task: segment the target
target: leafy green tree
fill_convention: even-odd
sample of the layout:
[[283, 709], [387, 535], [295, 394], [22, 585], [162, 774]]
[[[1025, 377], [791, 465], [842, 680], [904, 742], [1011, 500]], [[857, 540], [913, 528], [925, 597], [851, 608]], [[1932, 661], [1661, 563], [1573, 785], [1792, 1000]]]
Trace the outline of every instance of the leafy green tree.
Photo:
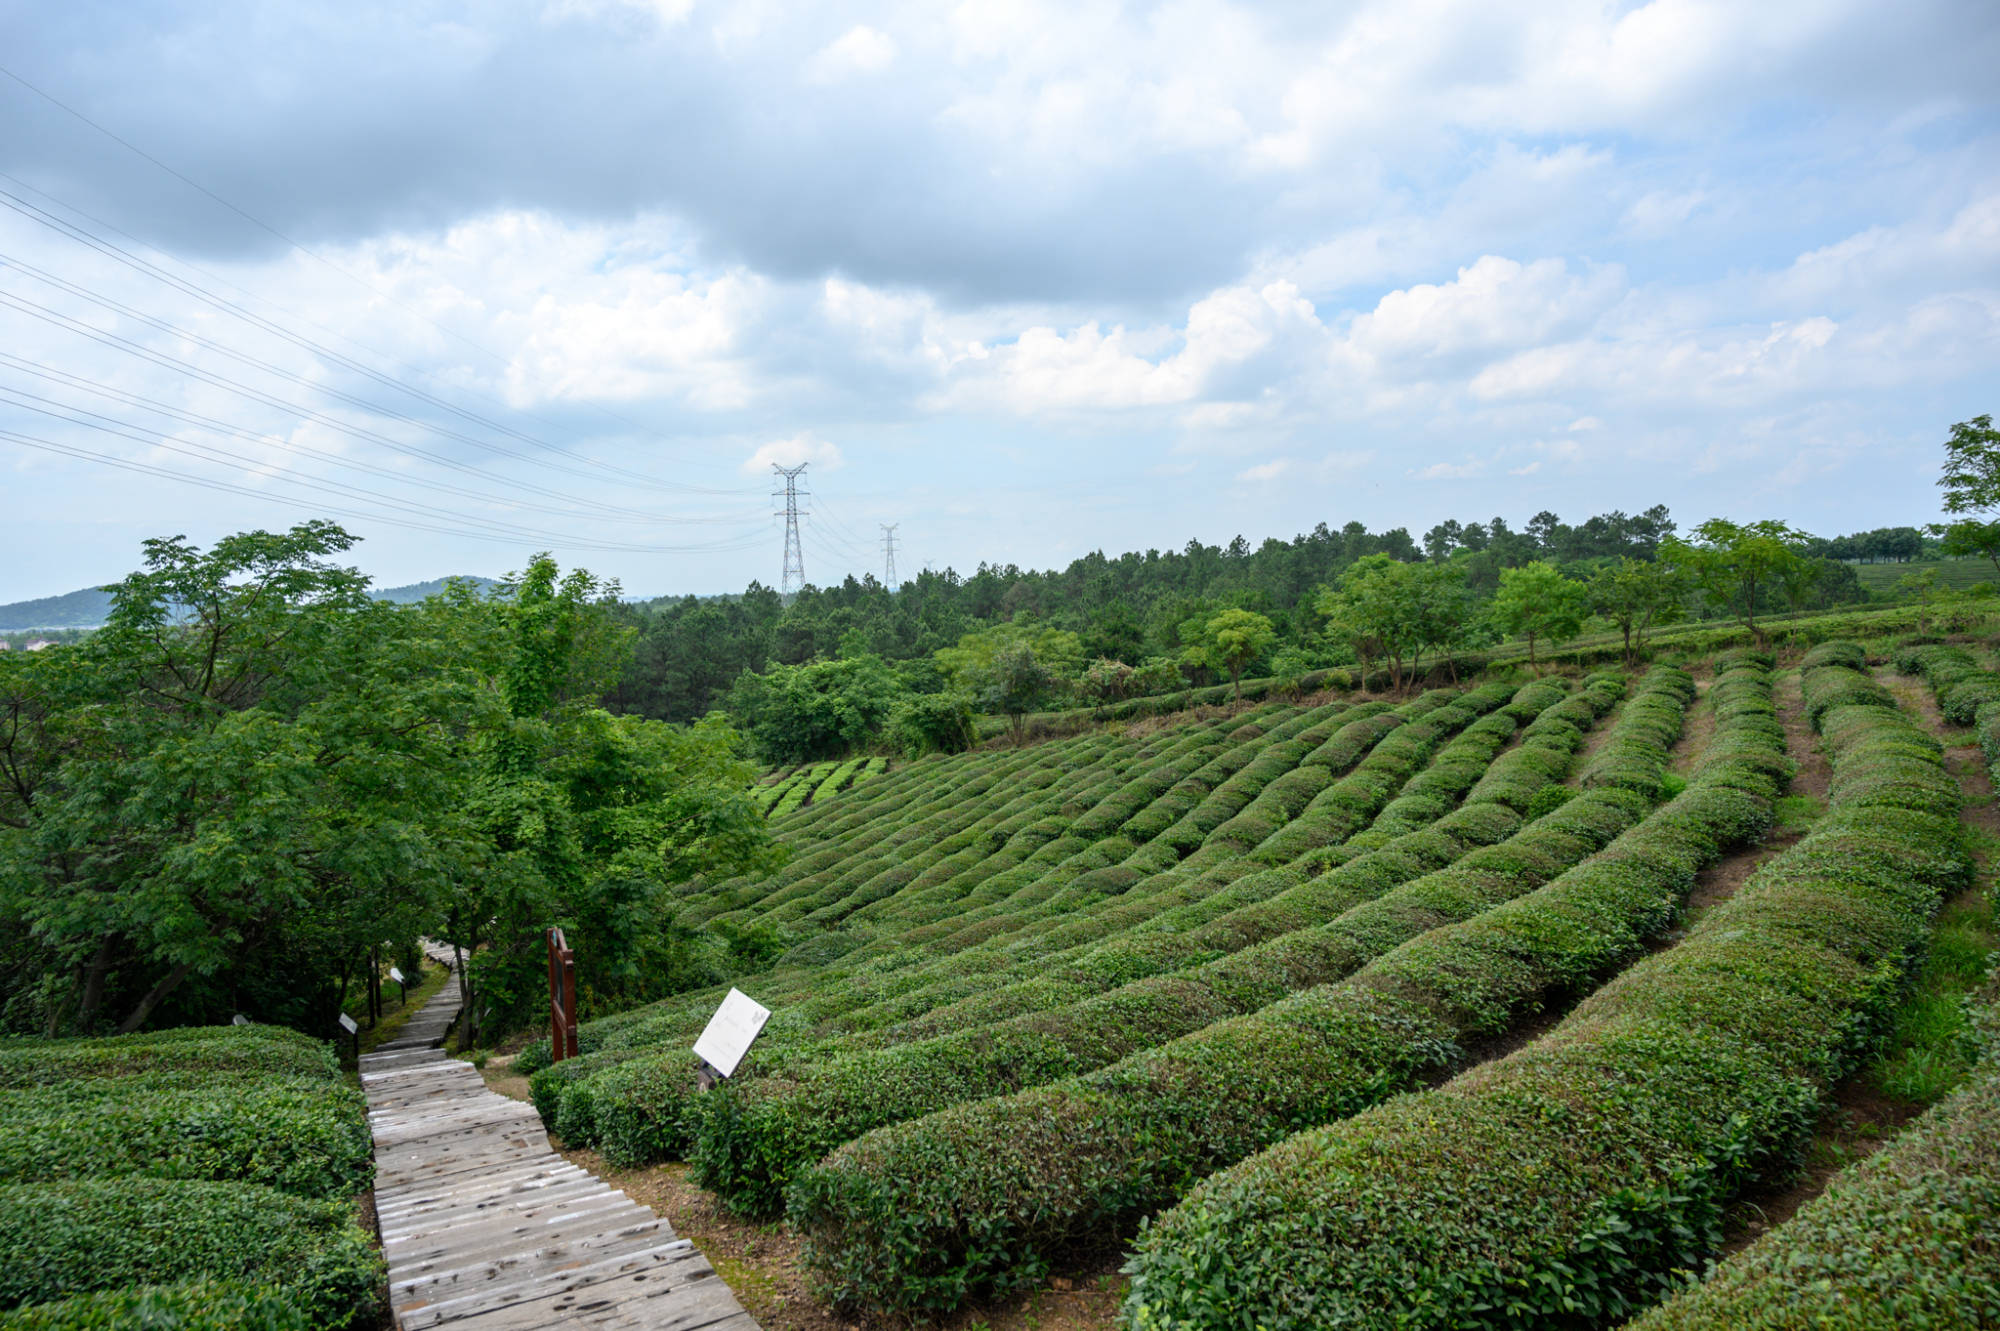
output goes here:
[[889, 737], [906, 755], [915, 756], [930, 752], [956, 753], [969, 749], [977, 738], [970, 699], [964, 693], [953, 691], [909, 696], [899, 703], [889, 725]]
[[1450, 650], [1462, 640], [1472, 620], [1463, 570], [1455, 564], [1405, 563], [1382, 553], [1364, 557], [1345, 571], [1337, 584], [1322, 591], [1318, 604], [1332, 634], [1347, 641], [1360, 661], [1365, 682], [1371, 657], [1383, 655], [1391, 661], [1391, 686], [1399, 689], [1415, 677], [1425, 652]]
[[[1995, 429], [1991, 415], [1981, 415], [1953, 425], [1946, 446], [1946, 460], [1938, 485], [1945, 491], [1944, 506], [1946, 513], [1957, 515], [1993, 514], [2000, 511], [2000, 429]], [[1945, 552], [1954, 556], [1977, 555], [1990, 559], [2000, 574], [2000, 521], [1965, 516], [1943, 528], [1942, 536]]]
[[1077, 634], [1019, 619], [962, 637], [956, 646], [937, 651], [935, 657], [953, 685], [969, 693], [982, 712], [1007, 716], [1016, 744], [1023, 740], [1026, 714], [1045, 707], [1084, 672], [1082, 644]]
[[1245, 669], [1263, 655], [1276, 640], [1275, 628], [1266, 616], [1245, 609], [1234, 608], [1223, 611], [1209, 619], [1203, 627], [1200, 638], [1186, 650], [1189, 664], [1203, 665], [1227, 675], [1234, 688], [1236, 703], [1241, 701], [1240, 680]]
[[1507, 636], [1525, 638], [1529, 647], [1531, 668], [1538, 668], [1537, 645], [1542, 641], [1558, 644], [1577, 635], [1587, 614], [1588, 596], [1584, 585], [1564, 576], [1552, 562], [1535, 561], [1522, 566], [1503, 570], [1490, 613], [1496, 627]]
[[1624, 657], [1628, 666], [1634, 662], [1636, 652], [1644, 652], [1646, 632], [1655, 625], [1671, 624], [1683, 617], [1690, 588], [1683, 569], [1674, 565], [1627, 557], [1601, 567], [1588, 584], [1591, 610], [1618, 625], [1624, 640]]
[[752, 737], [761, 756], [772, 764], [796, 764], [852, 752], [880, 735], [907, 689], [880, 657], [866, 655], [794, 666], [772, 664], [761, 674], [744, 671], [729, 694], [729, 708]]
[[177, 1003], [183, 1019], [211, 1020], [277, 959], [286, 981], [262, 1016], [324, 1030], [337, 1010], [341, 988], [370, 946], [415, 936], [435, 886], [479, 854], [479, 837], [463, 811], [472, 764], [454, 738], [491, 722], [495, 708], [467, 665], [481, 650], [478, 635], [443, 631], [428, 611], [370, 602], [362, 575], [331, 561], [354, 541], [334, 524], [314, 521], [277, 534], [259, 531], [225, 538], [205, 552], [180, 537], [146, 542], [146, 568], [114, 587], [110, 623], [85, 643], [8, 660], [0, 687], [11, 722], [0, 743], [8, 784], [0, 799], [0, 913], [45, 949], [39, 1014], [47, 1031], [135, 1030]]
[[1662, 559], [1670, 566], [1683, 571], [1715, 609], [1734, 614], [1761, 644], [1766, 638], [1756, 622], [1760, 595], [1783, 588], [1789, 596], [1809, 584], [1815, 570], [1803, 551], [1809, 537], [1779, 520], [1766, 519], [1742, 525], [1717, 517], [1695, 527], [1692, 542], [1669, 536], [1661, 544]]

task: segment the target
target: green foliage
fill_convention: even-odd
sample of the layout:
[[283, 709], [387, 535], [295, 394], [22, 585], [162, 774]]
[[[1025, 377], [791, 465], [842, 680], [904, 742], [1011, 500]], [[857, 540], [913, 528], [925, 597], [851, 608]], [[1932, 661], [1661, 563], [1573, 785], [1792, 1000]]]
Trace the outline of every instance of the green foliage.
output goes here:
[[1681, 571], [1716, 609], [1731, 613], [1756, 635], [1760, 598], [1779, 588], [1798, 607], [1819, 574], [1818, 566], [1803, 553], [1807, 536], [1778, 520], [1764, 520], [1743, 524], [1716, 517], [1698, 526], [1690, 543], [1670, 537], [1662, 543], [1661, 560], [1670, 567]]
[[1488, 616], [1502, 634], [1527, 639], [1531, 667], [1535, 665], [1538, 641], [1557, 645], [1580, 632], [1590, 597], [1584, 585], [1565, 577], [1553, 563], [1539, 561], [1517, 568], [1504, 570]]
[[[1085, 1075], [1026, 1092], [982, 1100], [862, 1136], [796, 1178], [788, 1208], [823, 1292], [838, 1302], [905, 1313], [942, 1309], [1040, 1277], [1058, 1253], [1069, 1259], [1117, 1235], [1200, 1177], [1308, 1125], [1355, 1113], [1456, 1059], [1457, 1043], [1596, 973], [1672, 921], [1674, 887], [1684, 893], [1702, 859], [1764, 827], [1767, 808], [1717, 775], [1698, 803], [1674, 804], [1634, 830], [1645, 800], [1627, 790], [1606, 788], [1581, 795], [1512, 839], [1469, 853], [1448, 868], [1407, 881], [1330, 921], [1237, 953], [1213, 985], [1240, 992], [1249, 1011]], [[1651, 715], [1635, 710], [1629, 743], [1657, 747]], [[1686, 676], [1667, 670], [1648, 691], [1684, 698]], [[1729, 771], [1768, 790], [1772, 779], [1754, 762], [1739, 760]], [[1576, 866], [1624, 832], [1606, 855]], [[1782, 733], [1761, 738], [1782, 754]], [[1590, 930], [1558, 926], [1581, 916]]]
[[1866, 1161], [1841, 1172], [1794, 1216], [1721, 1264], [1700, 1283], [1632, 1323], [1635, 1331], [1784, 1331], [1805, 1326], [1843, 1331], [1931, 1330], [2000, 1324], [2000, 1242], [1996, 1242], [1994, 1217], [2000, 1214], [2000, 1064], [1991, 1045], [2000, 995], [1990, 985], [1968, 1005], [1990, 1043], [1972, 1082]]
[[914, 757], [932, 752], [957, 753], [972, 747], [977, 739], [971, 703], [966, 695], [954, 692], [913, 696], [903, 699], [891, 717], [886, 738], [906, 755]]
[[[383, 1261], [346, 1202], [311, 1201], [245, 1183], [124, 1179], [0, 1186], [0, 1247], [9, 1257], [0, 1267], [0, 1308], [71, 1301], [22, 1312], [0, 1326], [34, 1328], [111, 1326], [284, 1327], [343, 1328], [375, 1317], [384, 1273]], [[223, 1282], [222, 1287], [186, 1286], [182, 1282]]]
[[1413, 675], [1425, 652], [1444, 653], [1462, 644], [1473, 618], [1463, 572], [1452, 565], [1402, 563], [1382, 553], [1358, 560], [1342, 574], [1337, 584], [1320, 591], [1316, 607], [1327, 622], [1327, 631], [1345, 641], [1360, 660], [1365, 677], [1370, 659], [1385, 658], [1392, 664], [1391, 688], [1404, 683], [1404, 661], [1408, 660]]
[[759, 674], [746, 670], [739, 675], [729, 695], [729, 709], [751, 735], [763, 760], [779, 764], [804, 763], [848, 753], [877, 737], [906, 695], [895, 675], [879, 656], [866, 655], [797, 665], [769, 664]]
[[226, 1280], [197, 1280], [168, 1285], [134, 1286], [31, 1305], [0, 1314], [0, 1330], [9, 1331], [154, 1331], [310, 1331], [314, 1324], [291, 1296], [276, 1288]]
[[1645, 637], [1651, 626], [1671, 624], [1685, 617], [1685, 604], [1690, 590], [1684, 568], [1673, 563], [1627, 558], [1603, 565], [1587, 584], [1590, 610], [1610, 620], [1623, 634], [1627, 662], [1645, 649]]
[[1200, 635], [1187, 645], [1183, 659], [1191, 665], [1213, 669], [1228, 676], [1240, 702], [1240, 682], [1244, 670], [1263, 656], [1276, 639], [1276, 631], [1268, 617], [1240, 608], [1221, 611], [1201, 626]]
[[[1306, 1134], [1207, 1182], [1147, 1234], [1135, 1264], [1127, 1324], [1157, 1329], [1239, 1325], [1521, 1326], [1616, 1321], [1675, 1287], [1719, 1246], [1724, 1207], [1749, 1182], [1792, 1165], [1829, 1085], [1852, 1066], [1898, 994], [1901, 969], [1939, 897], [1965, 883], [1970, 868], [1955, 827], [1958, 794], [1932, 743], [1893, 711], [1872, 706], [1820, 708], [1834, 772], [1829, 813], [1801, 843], [1764, 866], [1734, 897], [1705, 913], [1678, 947], [1641, 960], [1587, 1000], [1551, 1036], [1437, 1090], [1384, 1105], [1346, 1123]], [[1807, 677], [1809, 708], [1841, 686], [1836, 662]], [[1711, 759], [1675, 806], [1696, 798], [1717, 771]], [[1729, 779], [1743, 795], [1756, 791], [1745, 772]]]

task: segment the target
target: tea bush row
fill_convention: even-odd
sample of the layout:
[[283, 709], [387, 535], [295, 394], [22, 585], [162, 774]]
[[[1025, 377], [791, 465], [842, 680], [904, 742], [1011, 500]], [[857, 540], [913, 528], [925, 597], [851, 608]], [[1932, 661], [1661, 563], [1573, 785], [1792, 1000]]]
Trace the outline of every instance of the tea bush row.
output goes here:
[[1818, 719], [1833, 768], [1828, 810], [1804, 840], [1764, 866], [1732, 897], [1701, 915], [1680, 945], [1641, 961], [1589, 999], [1547, 1038], [1426, 1094], [1404, 1098], [1343, 1124], [1305, 1134], [1204, 1184], [1142, 1239], [1124, 1324], [1150, 1331], [1253, 1325], [1271, 1328], [1601, 1325], [1628, 1315], [1672, 1289], [1718, 1249], [1726, 1205], [1749, 1183], [1794, 1169], [1832, 1083], [1856, 1064], [1898, 993], [1941, 895], [1967, 882], [1969, 866], [1956, 819], [1959, 796], [1933, 741], [1874, 697], [1850, 650], [1818, 652], [1803, 677], [1806, 712]]
[[[956, 1108], [860, 1137], [796, 1179], [788, 1200], [821, 1292], [838, 1303], [905, 1312], [940, 1309], [1042, 1277], [1052, 1264], [1117, 1240], [1141, 1216], [1173, 1200], [1198, 1179], [1308, 1126], [1354, 1113], [1461, 1059], [1460, 1041], [1491, 1033], [1629, 955], [1641, 938], [1664, 927], [1701, 862], [1766, 825], [1773, 767], [1783, 766], [1781, 734], [1760, 763], [1737, 756], [1704, 765], [1686, 793], [1647, 818], [1645, 798], [1615, 786], [1582, 793], [1509, 840], [1393, 890], [1324, 927], [1284, 937], [1230, 959], [1274, 968], [1296, 988], [1361, 968], [1357, 973], [1067, 1082]], [[1676, 671], [1652, 679], [1653, 691], [1686, 699], [1692, 688]], [[1748, 685], [1769, 690], [1760, 670]]]
[[1975, 1025], [1984, 1035], [1983, 1055], [1970, 1081], [1871, 1158], [1834, 1176], [1823, 1193], [1744, 1250], [1726, 1260], [1698, 1285], [1631, 1323], [1632, 1331], [1931, 1331], [2000, 1325], [2000, 989], [1991, 984], [1973, 999]]

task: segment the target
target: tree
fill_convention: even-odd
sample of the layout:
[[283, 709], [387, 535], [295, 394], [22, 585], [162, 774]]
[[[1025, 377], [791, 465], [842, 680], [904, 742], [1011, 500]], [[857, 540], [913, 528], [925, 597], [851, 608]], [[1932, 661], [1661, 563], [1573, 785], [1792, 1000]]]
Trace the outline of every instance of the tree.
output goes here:
[[1781, 588], [1789, 595], [1808, 585], [1812, 565], [1803, 552], [1809, 537], [1776, 519], [1740, 524], [1717, 517], [1695, 527], [1693, 542], [1668, 536], [1661, 544], [1662, 557], [1670, 566], [1683, 570], [1714, 608], [1735, 614], [1760, 645], [1766, 638], [1756, 622], [1759, 593]]
[[1942, 534], [1947, 554], [1981, 554], [1991, 560], [2000, 573], [2000, 521], [1980, 521], [1971, 515], [2000, 513], [2000, 429], [1995, 429], [1991, 415], [1981, 415], [1953, 425], [1946, 446], [1946, 460], [1938, 483], [1945, 493], [1944, 506], [1946, 513], [1965, 516], [1945, 528]]
[[938, 650], [934, 655], [952, 685], [969, 693], [983, 711], [1007, 716], [1016, 744], [1023, 740], [1026, 713], [1046, 706], [1065, 685], [1083, 673], [1083, 655], [1079, 635], [1022, 619], [963, 636], [954, 647]]
[[1538, 668], [1537, 644], [1541, 639], [1559, 643], [1578, 634], [1586, 614], [1587, 594], [1584, 585], [1565, 577], [1552, 562], [1536, 561], [1520, 567], [1503, 570], [1491, 613], [1495, 626], [1508, 636], [1523, 637], [1528, 641], [1531, 668]]
[[1200, 639], [1188, 648], [1188, 659], [1191, 664], [1206, 665], [1228, 675], [1235, 691], [1235, 702], [1241, 702], [1240, 679], [1246, 667], [1259, 658], [1276, 640], [1275, 628], [1266, 616], [1238, 608], [1223, 610], [1207, 621]]
[[463, 795], [475, 765], [458, 737], [491, 723], [496, 709], [469, 669], [483, 650], [479, 634], [441, 625], [433, 612], [369, 601], [363, 576], [330, 560], [355, 542], [331, 522], [308, 522], [283, 533], [253, 532], [227, 537], [205, 552], [179, 537], [146, 542], [146, 567], [114, 587], [110, 623], [82, 644], [9, 659], [0, 686], [11, 723], [0, 737], [0, 916], [42, 948], [44, 971], [0, 982], [32, 984], [44, 1031], [136, 1030], [164, 1012], [196, 1020], [223, 1020], [250, 992], [262, 995], [258, 1016], [324, 1031], [368, 948], [417, 937], [437, 884], [479, 853]]
[[727, 697], [730, 711], [746, 729], [766, 763], [797, 764], [848, 753], [880, 735], [906, 691], [900, 680], [880, 657], [864, 654], [791, 666], [771, 663], [762, 674], [744, 670]]
[[1392, 664], [1392, 687], [1400, 688], [1415, 675], [1426, 651], [1444, 651], [1460, 641], [1471, 623], [1464, 570], [1455, 564], [1408, 564], [1378, 553], [1357, 561], [1343, 574], [1338, 584], [1322, 591], [1318, 606], [1329, 622], [1329, 629], [1349, 642], [1360, 659], [1365, 682], [1369, 659], [1378, 652], [1389, 657]]
[[1625, 664], [1633, 664], [1635, 651], [1644, 652], [1646, 631], [1653, 625], [1673, 623], [1684, 615], [1689, 586], [1682, 569], [1673, 565], [1627, 557], [1599, 569], [1588, 584], [1591, 610], [1615, 623], [1623, 633]]

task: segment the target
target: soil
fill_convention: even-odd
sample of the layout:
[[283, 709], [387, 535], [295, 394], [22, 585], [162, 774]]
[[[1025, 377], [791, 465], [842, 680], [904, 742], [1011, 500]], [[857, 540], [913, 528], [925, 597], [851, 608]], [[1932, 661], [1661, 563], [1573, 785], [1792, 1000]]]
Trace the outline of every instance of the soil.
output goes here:
[[1712, 677], [1696, 676], [1696, 697], [1685, 713], [1682, 733], [1671, 752], [1670, 771], [1684, 778], [1692, 774], [1694, 766], [1705, 752], [1717, 728], [1714, 708], [1708, 704], [1708, 695], [1713, 682]]
[[[677, 1234], [694, 1242], [765, 1331], [902, 1331], [910, 1323], [875, 1320], [832, 1312], [810, 1296], [799, 1236], [781, 1221], [763, 1225], [734, 1216], [709, 1192], [688, 1181], [686, 1165], [673, 1163], [632, 1170], [613, 1169], [596, 1151], [567, 1149], [553, 1137], [552, 1142], [566, 1159], [605, 1180], [668, 1221]], [[967, 1307], [932, 1325], [944, 1331], [1110, 1331], [1126, 1286], [1125, 1278], [1110, 1268], [1050, 1278], [1044, 1286], [1000, 1303]], [[512, 1070], [512, 1058], [493, 1058], [481, 1071], [490, 1089], [521, 1100], [529, 1099], [529, 1081]]]

